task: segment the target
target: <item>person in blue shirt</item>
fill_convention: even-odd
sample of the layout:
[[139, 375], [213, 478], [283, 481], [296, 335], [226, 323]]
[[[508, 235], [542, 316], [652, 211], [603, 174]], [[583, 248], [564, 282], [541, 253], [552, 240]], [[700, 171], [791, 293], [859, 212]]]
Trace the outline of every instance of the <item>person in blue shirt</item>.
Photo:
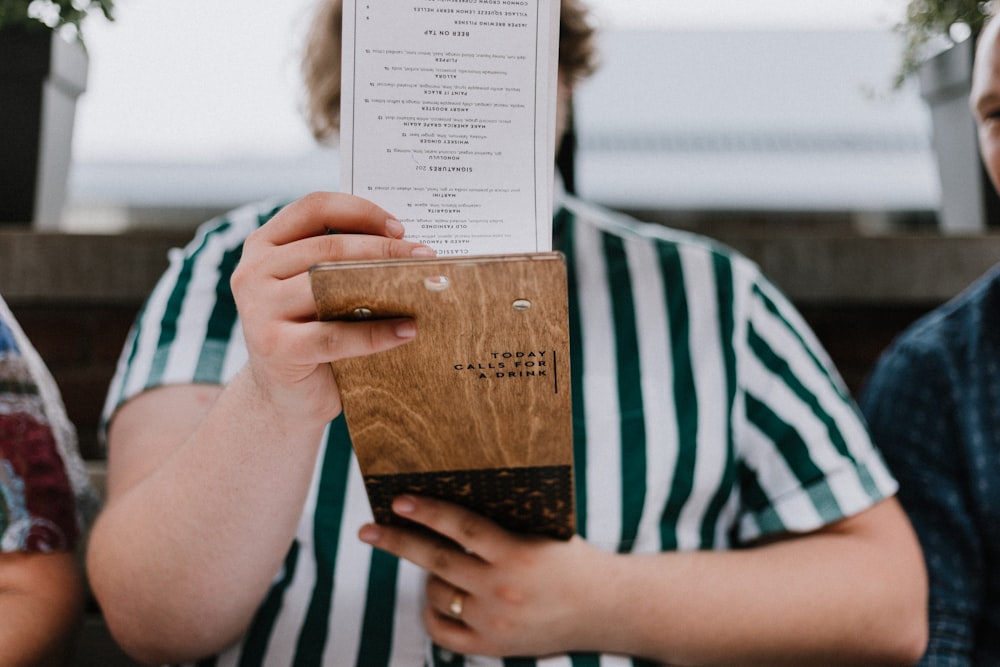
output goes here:
[[[1000, 418], [1000, 264], [953, 299], [924, 316], [897, 338], [881, 357], [861, 393], [860, 404], [874, 438], [900, 484], [899, 496], [912, 521], [924, 550], [930, 581], [929, 616], [929, 643], [921, 665], [935, 666], [1000, 665]], [[982, 33], [976, 54], [970, 103], [977, 123], [981, 153], [994, 187], [1000, 186], [1000, 23], [994, 19]]]

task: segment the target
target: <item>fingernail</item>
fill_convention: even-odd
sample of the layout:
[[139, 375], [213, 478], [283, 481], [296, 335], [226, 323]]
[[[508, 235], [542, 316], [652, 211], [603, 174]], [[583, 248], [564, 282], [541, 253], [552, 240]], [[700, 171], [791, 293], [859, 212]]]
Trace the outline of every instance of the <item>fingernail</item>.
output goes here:
[[416, 325], [411, 319], [397, 324], [395, 330], [395, 334], [398, 338], [405, 339], [411, 339], [415, 337], [416, 333]]
[[405, 230], [402, 224], [397, 220], [393, 218], [389, 218], [386, 222], [386, 232], [392, 237], [397, 238], [401, 238], [405, 235]]
[[393, 511], [399, 514], [411, 514], [416, 508], [416, 503], [412, 498], [405, 496], [401, 496], [394, 501], [392, 505]]
[[436, 251], [429, 247], [421, 245], [414, 247], [411, 251], [411, 255], [414, 257], [436, 257]]
[[361, 541], [370, 544], [374, 544], [380, 539], [381, 533], [375, 525], [369, 524], [360, 528], [358, 536]]

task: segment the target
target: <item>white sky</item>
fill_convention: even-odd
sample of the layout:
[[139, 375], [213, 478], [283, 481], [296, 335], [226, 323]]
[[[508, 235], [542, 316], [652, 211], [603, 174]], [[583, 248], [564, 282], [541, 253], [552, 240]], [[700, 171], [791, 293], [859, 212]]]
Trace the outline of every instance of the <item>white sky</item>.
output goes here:
[[[76, 161], [123, 160], [185, 160], [206, 161], [247, 157], [297, 155], [314, 146], [298, 111], [298, 47], [314, 0], [174, 0], [168, 3], [117, 0], [117, 20], [110, 24], [96, 17], [85, 27], [91, 58], [88, 90], [79, 101], [74, 153]], [[888, 30], [902, 15], [904, 0], [589, 0], [602, 26], [634, 28], [681, 27], [726, 29], [743, 28], [830, 29], [867, 27]]]
[[890, 26], [902, 16], [907, 0], [589, 0], [596, 14], [610, 25], [632, 27], [684, 26], [703, 28], [830, 28], [828, 29]]

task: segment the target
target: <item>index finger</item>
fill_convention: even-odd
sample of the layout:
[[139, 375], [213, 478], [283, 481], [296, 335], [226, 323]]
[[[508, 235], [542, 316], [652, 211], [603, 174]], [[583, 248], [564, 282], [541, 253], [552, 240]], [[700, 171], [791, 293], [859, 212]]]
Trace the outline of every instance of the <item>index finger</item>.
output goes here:
[[368, 234], [396, 238], [403, 237], [402, 227], [391, 214], [369, 200], [343, 193], [315, 192], [288, 204], [267, 223], [258, 230], [261, 239], [275, 245], [285, 245], [309, 236], [317, 236], [333, 231]]
[[494, 562], [501, 557], [504, 543], [511, 538], [510, 534], [495, 522], [477, 513], [456, 504], [428, 497], [404, 495], [395, 499], [392, 504], [393, 511], [400, 516], [424, 526], [439, 535], [446, 537], [460, 547], [487, 562]]

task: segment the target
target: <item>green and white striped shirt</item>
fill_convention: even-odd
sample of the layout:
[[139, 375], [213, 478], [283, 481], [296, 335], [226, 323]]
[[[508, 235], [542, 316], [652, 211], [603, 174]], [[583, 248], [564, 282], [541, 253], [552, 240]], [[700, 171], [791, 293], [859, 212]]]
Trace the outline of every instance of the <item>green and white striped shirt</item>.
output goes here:
[[[811, 530], [855, 513], [896, 492], [896, 485], [872, 444], [845, 387], [803, 319], [751, 261], [708, 239], [630, 220], [563, 195], [555, 217], [556, 248], [565, 254], [568, 268], [578, 531], [590, 542], [612, 552], [646, 552], [734, 548], [768, 533]], [[433, 647], [420, 622], [425, 574], [414, 565], [374, 550], [356, 539], [358, 528], [372, 517], [342, 417], [338, 418], [328, 428], [295, 541], [243, 641], [201, 665], [528, 665], [536, 662], [450, 655]], [[228, 281], [247, 235], [274, 215], [276, 204], [243, 208], [204, 225], [186, 249], [172, 251], [169, 268], [147, 302], [126, 346], [106, 404], [105, 419], [125, 400], [155, 386], [193, 382], [226, 383], [246, 361], [246, 351]], [[637, 662], [625, 657], [572, 655], [536, 661], [545, 665], [623, 665]]]

